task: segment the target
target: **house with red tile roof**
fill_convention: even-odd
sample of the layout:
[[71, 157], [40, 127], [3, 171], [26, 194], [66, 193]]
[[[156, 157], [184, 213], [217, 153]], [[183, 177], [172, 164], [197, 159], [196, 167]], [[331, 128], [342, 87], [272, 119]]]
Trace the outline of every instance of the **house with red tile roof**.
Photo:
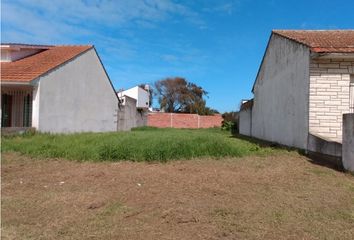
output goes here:
[[57, 46], [22, 44], [1, 44], [1, 127], [33, 127], [42, 132], [60, 133], [79, 132], [92, 132], [117, 131], [118, 98], [112, 84], [96, 51], [94, 46]]
[[[252, 104], [247, 103], [242, 107], [240, 115], [240, 128], [241, 134], [248, 135], [261, 139], [303, 149], [308, 151], [319, 152], [334, 156], [340, 156], [340, 145], [342, 141], [342, 114], [354, 112], [354, 30], [316, 30], [273, 30], [271, 35], [252, 90], [254, 97]], [[330, 143], [331, 147], [323, 147]]]

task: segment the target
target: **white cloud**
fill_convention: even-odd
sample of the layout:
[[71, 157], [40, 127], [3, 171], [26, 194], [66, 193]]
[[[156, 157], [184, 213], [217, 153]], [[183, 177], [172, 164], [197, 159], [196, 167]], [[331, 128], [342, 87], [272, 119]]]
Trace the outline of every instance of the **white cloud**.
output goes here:
[[[67, 34], [88, 34], [96, 28], [108, 27], [112, 28], [135, 24], [145, 27], [153, 27], [155, 23], [162, 21], [173, 16], [182, 16], [189, 21], [198, 24], [198, 15], [183, 5], [175, 3], [171, 0], [119, 0], [115, 1], [105, 0], [88, 1], [78, 0], [55, 0], [51, 1], [45, 0], [4, 0], [2, 4], [2, 20], [6, 30], [6, 26], [10, 26], [15, 29], [24, 32], [31, 33], [41, 39], [45, 38], [61, 39]], [[5, 39], [7, 33], [5, 32]]]
[[220, 1], [220, 3], [213, 6], [214, 7], [209, 7], [203, 8], [203, 11], [210, 13], [218, 13], [223, 14], [232, 15], [240, 4], [239, 0], [231, 0], [224, 2], [225, 1]]
[[[146, 39], [145, 34], [139, 34], [139, 29], [154, 30], [159, 27], [159, 23], [171, 20], [183, 21], [197, 28], [207, 28], [199, 13], [193, 11], [187, 6], [177, 3], [172, 0], [97, 0], [93, 1], [81, 0], [2, 0], [2, 41], [7, 42], [44, 44], [95, 44], [106, 66], [113, 78], [121, 83], [125, 81], [144, 81], [159, 78], [171, 71], [177, 71], [175, 66], [185, 62], [190, 62], [194, 59], [202, 59], [192, 46], [188, 46], [175, 39], [171, 42], [167, 39]], [[171, 68], [146, 67], [152, 62], [162, 60], [167, 64], [172, 64]]]
[[[125, 52], [134, 51], [129, 40], [123, 39], [111, 39], [109, 32], [118, 32], [122, 34], [124, 30], [134, 38], [134, 29], [138, 27], [144, 29], [152, 29], [156, 28], [157, 24], [170, 18], [177, 17], [194, 25], [198, 28], [205, 28], [205, 23], [199, 18], [198, 13], [194, 12], [184, 5], [176, 3], [171, 0], [97, 0], [93, 1], [79, 0], [2, 0], [2, 37], [3, 41], [12, 42], [18, 42], [55, 44], [76, 43], [78, 42], [85, 43], [89, 40], [96, 44], [102, 41], [108, 41], [114, 45], [124, 46]], [[115, 37], [119, 37], [115, 33]]]
[[25, 1], [24, 4], [18, 4], [14, 1], [9, 2], [5, 1], [2, 4], [2, 22], [3, 26], [2, 31], [2, 37], [9, 41], [24, 42], [34, 42], [38, 43], [59, 42], [68, 41], [73, 34], [80, 35], [85, 35], [90, 34], [90, 31], [81, 27], [79, 28], [72, 24], [62, 21], [58, 21], [58, 18], [53, 15], [48, 15], [48, 13], [43, 14], [44, 9], [40, 8], [35, 10], [27, 6]]

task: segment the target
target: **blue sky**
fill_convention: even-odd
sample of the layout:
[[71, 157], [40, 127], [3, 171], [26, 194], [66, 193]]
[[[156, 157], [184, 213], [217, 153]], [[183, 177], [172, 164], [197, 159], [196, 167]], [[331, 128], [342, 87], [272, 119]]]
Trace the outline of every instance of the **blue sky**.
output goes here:
[[273, 0], [268, 1], [234, 0], [124, 0], [109, 1], [105, 0], [1, 0], [1, 42], [9, 42], [46, 44], [94, 44], [116, 89], [126, 89], [141, 83], [150, 83], [166, 77], [180, 76], [201, 86], [209, 92], [208, 105], [222, 112], [237, 110], [241, 99], [252, 98], [251, 88], [261, 61], [270, 33], [272, 29], [354, 29], [354, 0], [341, 1], [317, 0], [312, 1], [294, 0], [287, 1]]

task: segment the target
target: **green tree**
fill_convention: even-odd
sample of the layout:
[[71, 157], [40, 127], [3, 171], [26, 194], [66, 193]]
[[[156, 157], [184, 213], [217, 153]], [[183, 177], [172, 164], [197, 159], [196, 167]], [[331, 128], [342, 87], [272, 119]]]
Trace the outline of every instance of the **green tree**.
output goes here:
[[154, 86], [156, 95], [161, 108], [167, 112], [197, 113], [201, 115], [211, 115], [218, 112], [206, 106], [206, 102], [204, 98], [208, 93], [201, 87], [193, 83], [186, 81], [186, 79], [179, 77], [173, 78], [168, 78], [155, 82]]

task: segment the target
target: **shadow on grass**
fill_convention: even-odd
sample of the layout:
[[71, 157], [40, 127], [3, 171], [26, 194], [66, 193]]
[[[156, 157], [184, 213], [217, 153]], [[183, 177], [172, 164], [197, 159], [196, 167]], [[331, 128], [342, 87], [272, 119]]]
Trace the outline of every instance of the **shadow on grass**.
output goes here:
[[336, 157], [319, 153], [312, 152], [308, 152], [305, 156], [309, 158], [311, 163], [313, 163], [313, 164], [325, 167], [338, 171], [343, 172], [345, 171], [343, 166], [342, 161], [340, 157]]
[[281, 150], [293, 151], [299, 153], [299, 154], [308, 158], [310, 163], [338, 171], [343, 172], [344, 170], [341, 159], [340, 157], [336, 157], [319, 153], [311, 152], [301, 149], [293, 147], [286, 146], [281, 144], [258, 139], [251, 137], [238, 134], [233, 134], [233, 135], [229, 137], [233, 138], [242, 139], [242, 140], [247, 141], [251, 143], [256, 144], [261, 147], [269, 147]]
[[293, 147], [285, 146], [287, 145], [282, 145], [278, 143], [272, 142], [267, 141], [251, 137], [238, 134], [234, 134], [229, 138], [235, 138], [250, 142], [251, 143], [255, 144], [261, 147], [269, 147], [280, 150], [292, 151], [297, 152], [302, 155], [305, 155], [305, 151], [304, 150]]

